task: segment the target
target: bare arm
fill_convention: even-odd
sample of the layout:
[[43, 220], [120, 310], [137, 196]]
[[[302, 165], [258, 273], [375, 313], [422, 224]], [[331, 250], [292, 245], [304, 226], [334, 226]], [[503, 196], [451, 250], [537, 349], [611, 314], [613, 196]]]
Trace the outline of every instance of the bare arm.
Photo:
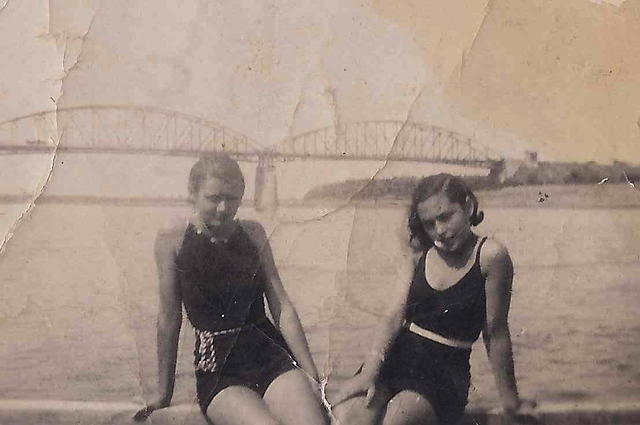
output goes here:
[[388, 303], [389, 307], [387, 309], [365, 361], [363, 369], [363, 375], [367, 375], [371, 378], [376, 378], [383, 361], [401, 329], [405, 321], [407, 304], [411, 283], [417, 260], [421, 253], [413, 250], [406, 242], [408, 236], [403, 222], [401, 227], [396, 228], [395, 239], [389, 243], [398, 246], [395, 259], [396, 265], [394, 282], [390, 283]]
[[175, 261], [176, 249], [181, 242], [183, 229], [177, 228], [159, 232], [154, 243], [154, 255], [157, 268], [159, 284], [159, 306], [157, 322], [157, 331], [158, 381], [158, 398], [139, 411], [134, 415], [135, 422], [143, 422], [156, 410], [169, 406], [173, 395], [178, 342], [182, 319], [181, 298], [175, 271]]
[[401, 281], [391, 300], [390, 307], [379, 326], [375, 334], [375, 338], [365, 359], [362, 374], [371, 379], [375, 379], [379, 372], [381, 366], [390, 348], [401, 329], [405, 320], [406, 308], [409, 286], [408, 282]]
[[333, 401], [336, 405], [354, 396], [361, 394], [366, 394], [366, 404], [371, 403], [376, 392], [375, 383], [384, 360], [403, 326], [405, 320], [407, 303], [411, 281], [416, 260], [416, 254], [407, 247], [403, 246], [398, 259], [397, 280], [394, 287], [390, 288], [389, 307], [379, 327], [376, 331], [371, 347], [365, 358], [362, 372], [343, 385]]
[[172, 397], [174, 388], [178, 341], [182, 320], [181, 297], [175, 270], [175, 260], [176, 250], [181, 234], [179, 229], [166, 232], [161, 232], [156, 239], [154, 249], [159, 281], [159, 308], [157, 324], [157, 347], [159, 382], [159, 407], [164, 407], [169, 405]]
[[513, 411], [518, 409], [520, 405], [515, 376], [511, 337], [509, 332], [508, 317], [510, 305], [513, 276], [513, 265], [507, 249], [496, 241], [487, 240], [481, 253], [481, 267], [486, 276], [486, 321], [483, 331], [483, 337], [488, 356], [496, 381], [502, 404], [506, 411]]
[[283, 285], [274, 260], [272, 250], [266, 234], [262, 226], [254, 222], [244, 222], [243, 226], [253, 240], [260, 252], [262, 268], [266, 278], [265, 293], [270, 311], [276, 326], [278, 327], [301, 367], [305, 371], [317, 382], [319, 378], [317, 368], [312, 358], [306, 338], [297, 312], [289, 298]]

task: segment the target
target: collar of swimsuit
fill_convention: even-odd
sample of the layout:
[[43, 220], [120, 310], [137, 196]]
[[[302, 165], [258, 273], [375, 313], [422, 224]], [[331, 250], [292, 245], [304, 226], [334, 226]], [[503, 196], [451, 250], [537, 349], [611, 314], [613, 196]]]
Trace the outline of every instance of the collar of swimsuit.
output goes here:
[[195, 229], [197, 235], [205, 235], [209, 240], [212, 244], [221, 243], [227, 243], [236, 230], [238, 225], [235, 220], [233, 224], [233, 228], [222, 237], [218, 236], [215, 236], [205, 223], [200, 220], [198, 216], [192, 222]]
[[196, 234], [201, 235], [203, 234], [208, 237], [209, 241], [213, 244], [220, 243], [227, 243], [229, 239], [229, 237], [222, 238], [218, 238], [214, 236], [211, 235], [210, 232], [204, 231], [202, 229], [196, 228]]

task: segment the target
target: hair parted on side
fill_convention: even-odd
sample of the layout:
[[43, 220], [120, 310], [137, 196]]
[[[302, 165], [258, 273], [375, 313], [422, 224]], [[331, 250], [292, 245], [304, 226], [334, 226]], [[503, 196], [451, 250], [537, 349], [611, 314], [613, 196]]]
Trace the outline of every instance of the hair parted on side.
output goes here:
[[417, 211], [419, 204], [430, 197], [439, 193], [445, 193], [450, 201], [464, 206], [468, 198], [473, 203], [473, 209], [470, 219], [470, 226], [476, 226], [482, 222], [485, 214], [480, 210], [477, 198], [462, 178], [445, 173], [442, 173], [422, 178], [416, 187], [413, 192], [408, 218], [409, 242], [412, 247], [422, 250], [430, 248], [433, 243], [424, 228]]
[[214, 152], [201, 156], [198, 160], [192, 167], [189, 174], [188, 189], [189, 195], [192, 196], [197, 193], [203, 183], [207, 178], [214, 177], [223, 180], [237, 182], [242, 186], [243, 192], [245, 183], [243, 174], [237, 161], [224, 152]]

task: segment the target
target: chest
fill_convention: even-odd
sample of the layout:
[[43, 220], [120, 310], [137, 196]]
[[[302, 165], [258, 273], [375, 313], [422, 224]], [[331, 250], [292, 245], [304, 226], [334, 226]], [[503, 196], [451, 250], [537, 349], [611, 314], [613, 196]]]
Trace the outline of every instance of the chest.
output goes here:
[[471, 271], [475, 264], [475, 259], [473, 255], [469, 255], [465, 260], [455, 264], [449, 264], [433, 251], [428, 251], [424, 260], [423, 270], [426, 281], [431, 288], [438, 291], [443, 291], [453, 287], [465, 279], [465, 278]]
[[243, 240], [233, 240], [228, 243], [212, 243], [206, 238], [191, 234], [185, 238], [181, 251], [177, 258], [178, 268], [180, 273], [198, 281], [221, 282], [237, 283], [251, 281], [256, 274], [259, 267], [259, 258], [255, 249]]

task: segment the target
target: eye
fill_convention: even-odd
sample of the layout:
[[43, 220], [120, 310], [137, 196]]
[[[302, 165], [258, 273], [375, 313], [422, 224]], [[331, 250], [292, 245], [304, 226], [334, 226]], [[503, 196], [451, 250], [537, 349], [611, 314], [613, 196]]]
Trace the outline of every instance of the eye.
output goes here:
[[427, 221], [423, 221], [422, 224], [425, 228], [431, 228], [433, 227], [435, 223], [434, 220], [425, 220]]

